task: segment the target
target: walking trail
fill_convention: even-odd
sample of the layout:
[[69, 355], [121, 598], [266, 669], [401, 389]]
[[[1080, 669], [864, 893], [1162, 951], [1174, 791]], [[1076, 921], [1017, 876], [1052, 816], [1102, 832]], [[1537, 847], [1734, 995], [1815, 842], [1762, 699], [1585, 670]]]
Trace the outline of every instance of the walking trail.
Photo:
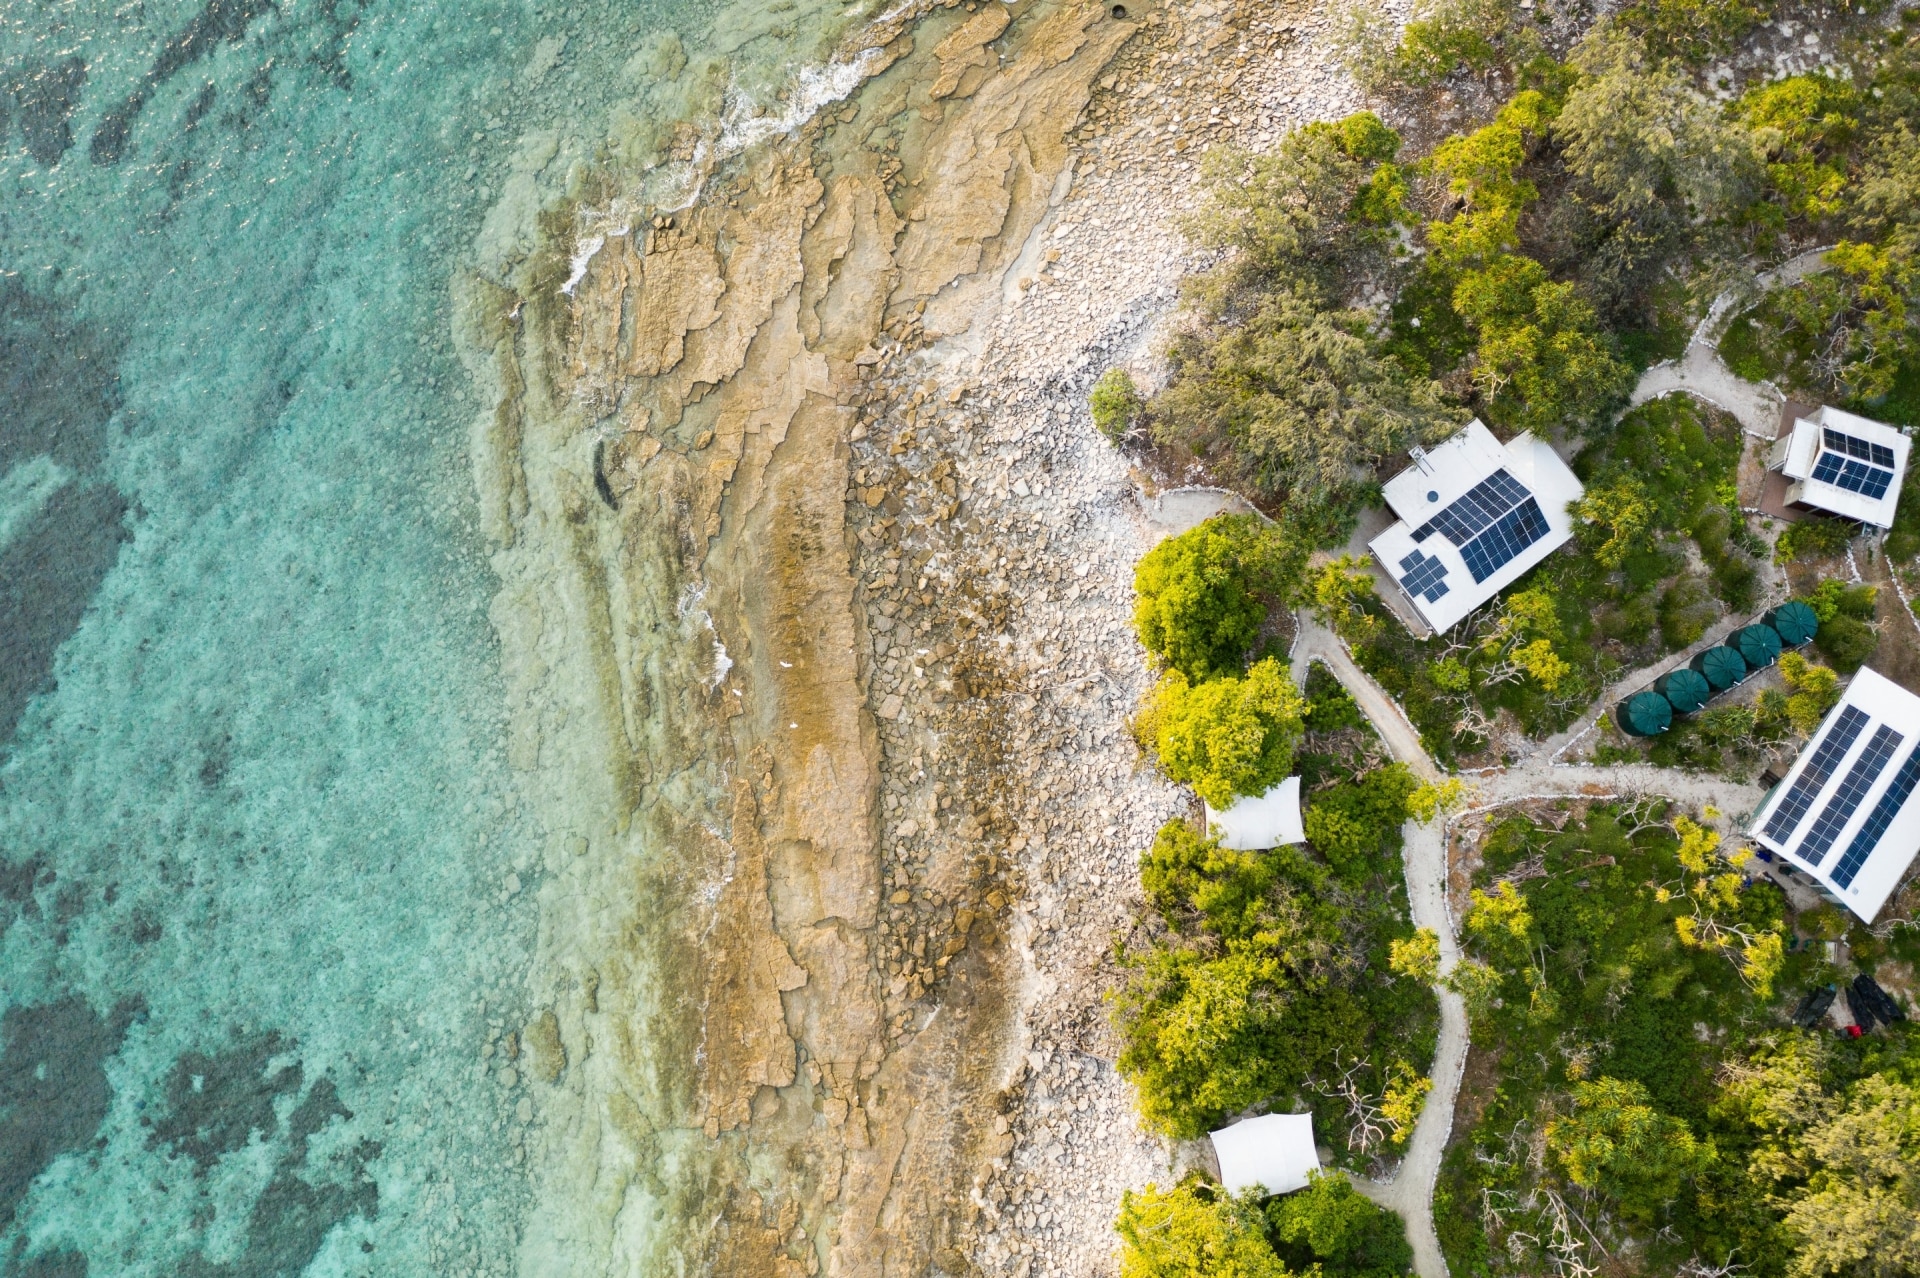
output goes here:
[[[1737, 822], [1764, 796], [1759, 787], [1642, 765], [1564, 765], [1557, 760], [1613, 704], [1722, 638], [1740, 622], [1729, 617], [1686, 650], [1620, 677], [1596, 703], [1598, 708], [1509, 767], [1475, 779], [1463, 817], [1530, 799], [1658, 796], [1699, 810], [1714, 807]], [[1457, 994], [1437, 985], [1441, 1024], [1432, 1072], [1433, 1085], [1395, 1176], [1383, 1182], [1354, 1177], [1355, 1188], [1405, 1221], [1419, 1278], [1448, 1278], [1432, 1218], [1432, 1194], [1451, 1130], [1470, 1040], [1464, 1005]], [[1733, 413], [1748, 434], [1772, 439], [1784, 399], [1775, 386], [1740, 379], [1723, 362], [1716, 347], [1731, 318], [1757, 294], [1820, 270], [1824, 250], [1816, 248], [1755, 279], [1753, 285], [1723, 293], [1695, 331], [1682, 358], [1647, 369], [1631, 396], [1634, 405], [1674, 393], [1687, 393]], [[1331, 630], [1302, 612], [1292, 653], [1293, 675], [1304, 683], [1311, 661], [1322, 661], [1356, 700], [1394, 757], [1427, 782], [1446, 776], [1424, 750], [1417, 733], [1396, 702], [1357, 666], [1346, 646]], [[1404, 832], [1404, 857], [1412, 921], [1439, 936], [1443, 978], [1460, 961], [1460, 950], [1448, 898], [1447, 815], [1426, 823], [1407, 822]], [[1232, 496], [1221, 490], [1187, 490], [1168, 494], [1148, 514], [1174, 533], [1226, 508]], [[1764, 586], [1770, 597], [1785, 584], [1770, 570]]]
[[[1432, 1195], [1449, 1136], [1469, 1045], [1469, 1027], [1461, 997], [1444, 987], [1436, 987], [1440, 1008], [1440, 1031], [1432, 1071], [1433, 1084], [1397, 1174], [1385, 1183], [1354, 1177], [1356, 1189], [1404, 1219], [1419, 1278], [1447, 1278], [1448, 1270], [1433, 1223]], [[1478, 779], [1464, 816], [1535, 798], [1608, 798], [1626, 795], [1656, 795], [1702, 809], [1711, 805], [1736, 816], [1752, 809], [1763, 795], [1759, 788], [1642, 765], [1586, 766], [1556, 764], [1551, 754], [1540, 753], [1514, 767]], [[1325, 626], [1302, 613], [1291, 659], [1295, 677], [1304, 682], [1311, 661], [1322, 661], [1360, 705], [1393, 755], [1426, 781], [1446, 775], [1423, 750], [1416, 732], [1392, 698], [1358, 667], [1344, 643]], [[1461, 957], [1448, 899], [1447, 817], [1425, 823], [1407, 822], [1404, 832], [1404, 860], [1413, 923], [1436, 932], [1440, 940], [1440, 974], [1449, 973]], [[1643, 680], [1643, 671], [1622, 682]]]

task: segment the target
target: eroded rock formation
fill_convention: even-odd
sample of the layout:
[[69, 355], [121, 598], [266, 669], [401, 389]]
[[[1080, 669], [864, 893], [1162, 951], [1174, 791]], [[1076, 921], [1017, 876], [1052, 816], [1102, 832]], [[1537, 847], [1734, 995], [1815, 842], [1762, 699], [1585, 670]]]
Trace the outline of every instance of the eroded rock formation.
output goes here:
[[[879, 857], [880, 755], [868, 696], [869, 616], [849, 562], [849, 449], [879, 346], [965, 333], [993, 308], [1068, 165], [1067, 139], [1103, 66], [1134, 29], [1097, 6], [935, 8], [891, 36], [878, 71], [846, 105], [714, 174], [696, 205], [607, 234], [568, 294], [563, 291], [579, 210], [548, 209], [544, 249], [462, 290], [463, 345], [490, 401], [474, 432], [474, 470], [502, 584], [493, 612], [512, 691], [512, 758], [551, 831], [540, 956], [554, 1011], [533, 1030], [545, 1134], [533, 1171], [540, 1200], [523, 1249], [527, 1273], [899, 1274], [966, 1270], [967, 1186], [1001, 1147], [992, 1099], [1005, 1074], [1013, 967], [996, 917], [1008, 901], [970, 860], [929, 871], [968, 897], [915, 977], [890, 976], [874, 932], [891, 900]], [[960, 974], [933, 1004], [928, 982]]]

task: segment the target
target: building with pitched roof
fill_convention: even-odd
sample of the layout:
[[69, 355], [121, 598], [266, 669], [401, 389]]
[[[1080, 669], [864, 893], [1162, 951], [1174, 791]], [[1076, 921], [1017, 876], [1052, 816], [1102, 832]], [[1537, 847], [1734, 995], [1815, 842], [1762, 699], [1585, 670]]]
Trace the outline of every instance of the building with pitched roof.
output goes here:
[[1920, 782], [1920, 698], [1869, 668], [1862, 668], [1800, 753], [1784, 779], [1761, 803], [1748, 830], [1753, 840], [1814, 882], [1826, 897], [1870, 924], [1904, 879], [1920, 850], [1920, 802], [1913, 801]]
[[1794, 413], [1791, 427], [1777, 438], [1768, 454], [1767, 467], [1786, 482], [1778, 500], [1790, 510], [1817, 510], [1884, 529], [1891, 526], [1912, 443], [1899, 429], [1824, 405], [1805, 414]]
[[1572, 520], [1567, 505], [1583, 496], [1583, 486], [1548, 443], [1525, 432], [1504, 445], [1477, 419], [1454, 436], [1430, 450], [1414, 449], [1413, 464], [1383, 485], [1383, 497], [1398, 520], [1373, 540], [1369, 548], [1418, 614], [1437, 634], [1450, 628], [1548, 556], [1571, 536]]

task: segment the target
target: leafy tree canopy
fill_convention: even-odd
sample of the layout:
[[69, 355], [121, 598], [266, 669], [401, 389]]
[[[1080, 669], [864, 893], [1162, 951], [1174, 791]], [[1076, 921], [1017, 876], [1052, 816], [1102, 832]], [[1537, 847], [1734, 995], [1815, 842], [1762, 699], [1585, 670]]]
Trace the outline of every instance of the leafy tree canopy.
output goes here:
[[1215, 809], [1229, 808], [1237, 797], [1259, 795], [1286, 778], [1303, 729], [1305, 702], [1282, 662], [1270, 657], [1254, 664], [1242, 678], [1222, 677], [1195, 686], [1179, 670], [1170, 670], [1156, 687], [1144, 719], [1163, 771], [1172, 780], [1190, 785]]
[[1265, 913], [1268, 895], [1276, 883], [1277, 867], [1266, 853], [1221, 848], [1216, 838], [1204, 838], [1187, 821], [1176, 819], [1163, 826], [1141, 864], [1141, 883], [1148, 900], [1174, 925], [1198, 926], [1222, 937], [1245, 937], [1257, 929]]
[[1400, 1218], [1360, 1196], [1346, 1176], [1315, 1171], [1305, 1189], [1269, 1200], [1266, 1212], [1277, 1247], [1297, 1271], [1317, 1263], [1327, 1278], [1400, 1278], [1410, 1270], [1413, 1255]]
[[1647, 1219], [1677, 1194], [1684, 1179], [1702, 1173], [1717, 1156], [1712, 1143], [1697, 1140], [1685, 1121], [1658, 1112], [1643, 1084], [1612, 1078], [1574, 1084], [1572, 1115], [1549, 1122], [1546, 1131], [1547, 1148], [1574, 1184], [1614, 1196], [1626, 1213]]
[[1289, 1278], [1290, 1272], [1268, 1243], [1261, 1213], [1251, 1194], [1237, 1198], [1211, 1187], [1189, 1182], [1166, 1192], [1151, 1184], [1143, 1192], [1124, 1191], [1116, 1229], [1122, 1238], [1121, 1278]]
[[1288, 603], [1298, 591], [1310, 547], [1279, 527], [1263, 527], [1254, 516], [1218, 516], [1180, 535], [1163, 540], [1141, 559], [1135, 568], [1135, 629], [1155, 665], [1178, 671], [1197, 684], [1220, 674], [1238, 674], [1267, 614], [1267, 599]]
[[1223, 474], [1261, 498], [1289, 497], [1304, 503], [1334, 504], [1352, 500], [1367, 468], [1386, 455], [1448, 434], [1464, 420], [1435, 382], [1409, 375], [1395, 358], [1381, 354], [1371, 332], [1373, 317], [1363, 310], [1328, 309], [1306, 292], [1285, 288], [1261, 298], [1238, 326], [1183, 337], [1170, 351], [1175, 380], [1155, 401], [1155, 435], [1160, 441], [1182, 443], [1208, 458]]

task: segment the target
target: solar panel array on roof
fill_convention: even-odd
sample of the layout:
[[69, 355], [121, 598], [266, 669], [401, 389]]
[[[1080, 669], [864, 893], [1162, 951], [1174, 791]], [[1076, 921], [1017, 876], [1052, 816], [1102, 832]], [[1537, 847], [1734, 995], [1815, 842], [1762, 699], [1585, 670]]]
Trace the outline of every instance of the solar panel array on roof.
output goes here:
[[1920, 745], [1908, 756], [1885, 793], [1878, 802], [1831, 874], [1833, 881], [1841, 890], [1851, 886], [1855, 877], [1920, 782]]
[[1810, 478], [1877, 500], [1884, 496], [1891, 484], [1893, 473], [1829, 451], [1822, 451]]
[[1886, 725], [1880, 725], [1797, 848], [1796, 853], [1803, 862], [1817, 868], [1827, 855], [1838, 836], [1892, 758], [1902, 741], [1902, 735]]
[[1853, 457], [1890, 470], [1896, 465], [1893, 451], [1884, 445], [1870, 442], [1831, 428], [1823, 428], [1823, 437], [1826, 448], [1845, 453]]
[[1462, 549], [1462, 557], [1476, 582], [1483, 582], [1528, 547], [1545, 536], [1550, 527], [1534, 499], [1530, 495], [1519, 505], [1501, 518], [1489, 529]]
[[1422, 595], [1429, 603], [1437, 601], [1450, 590], [1444, 580], [1448, 571], [1444, 562], [1416, 549], [1400, 561], [1402, 573], [1401, 584], [1409, 593]]
[[1494, 472], [1414, 531], [1411, 539], [1418, 545], [1437, 531], [1443, 534], [1457, 547], [1462, 547], [1519, 504], [1532, 498], [1528, 491], [1503, 468]]
[[1869, 721], [1868, 716], [1853, 705], [1844, 706], [1839, 717], [1813, 754], [1792, 787], [1768, 819], [1764, 833], [1772, 840], [1783, 843], [1804, 816], [1816, 797]]

